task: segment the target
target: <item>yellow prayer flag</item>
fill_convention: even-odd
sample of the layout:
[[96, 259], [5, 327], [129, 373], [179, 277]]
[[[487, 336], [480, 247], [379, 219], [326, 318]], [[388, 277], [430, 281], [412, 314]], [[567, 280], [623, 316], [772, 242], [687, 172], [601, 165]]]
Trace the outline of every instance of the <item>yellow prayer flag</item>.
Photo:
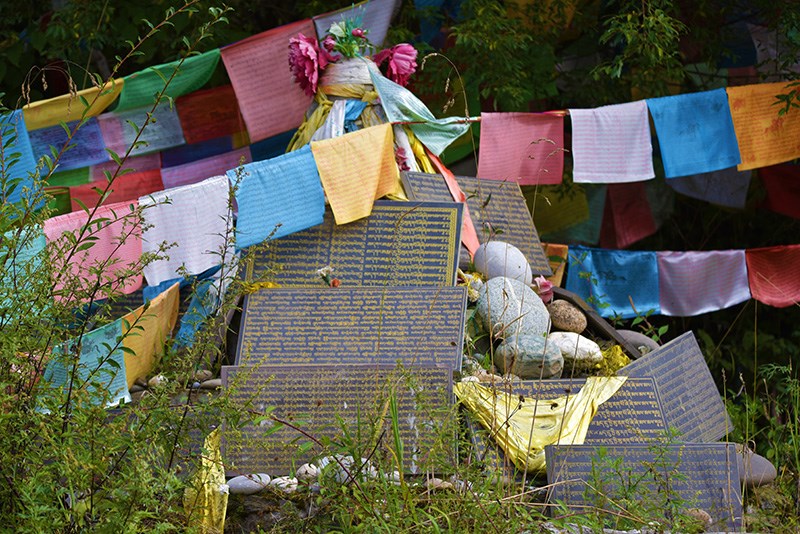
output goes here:
[[220, 431], [218, 427], [206, 437], [204, 445], [205, 452], [202, 456], [200, 466], [193, 478], [193, 484], [187, 487], [184, 493], [184, 507], [188, 520], [188, 527], [199, 527], [200, 532], [211, 534], [222, 534], [224, 530], [228, 497], [228, 490], [225, 484], [224, 467], [221, 460], [220, 443]]
[[554, 274], [546, 278], [555, 286], [561, 287], [568, 257], [568, 246], [563, 244], [542, 243], [549, 264]]
[[335, 138], [312, 142], [311, 149], [318, 168], [324, 191], [331, 206], [336, 224], [345, 224], [369, 216], [374, 202], [378, 198], [392, 194], [399, 195], [403, 192], [398, 169], [394, 158], [392, 124], [386, 123], [381, 125], [360, 130]]
[[533, 202], [532, 214], [535, 226], [540, 234], [549, 234], [585, 221], [589, 218], [589, 204], [585, 193], [581, 187], [577, 186], [567, 189], [560, 185], [558, 186], [540, 186], [536, 187], [530, 186], [525, 187], [526, 199], [529, 203]]
[[727, 87], [727, 91], [731, 114], [741, 156], [741, 163], [737, 166], [740, 171], [769, 166], [788, 161], [800, 157], [800, 109], [792, 108], [784, 115], [779, 115], [778, 95], [788, 93], [792, 88], [787, 86], [787, 82]]
[[129, 313], [123, 317], [123, 346], [134, 351], [135, 354], [125, 353], [125, 363], [128, 388], [132, 386], [138, 378], [144, 378], [150, 374], [158, 360], [163, 353], [164, 343], [176, 324], [179, 305], [179, 285], [177, 282], [168, 289], [152, 300], [146, 312], [143, 306]]
[[84, 98], [90, 106], [85, 117], [94, 117], [103, 112], [110, 104], [114, 102], [121, 91], [123, 86], [123, 79], [117, 79], [105, 83], [103, 87], [93, 87], [79, 91], [75, 94], [68, 94], [41, 101], [33, 102], [23, 107], [23, 113], [26, 126], [28, 130], [35, 130], [57, 125], [61, 122], [67, 122], [81, 119], [86, 108], [80, 98]]

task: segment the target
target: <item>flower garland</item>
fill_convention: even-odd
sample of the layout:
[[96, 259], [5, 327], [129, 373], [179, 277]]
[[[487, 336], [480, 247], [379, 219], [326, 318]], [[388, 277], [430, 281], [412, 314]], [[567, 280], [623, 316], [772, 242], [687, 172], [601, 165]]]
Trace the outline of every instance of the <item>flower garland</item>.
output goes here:
[[[300, 33], [289, 39], [289, 52], [288, 59], [290, 70], [296, 83], [310, 96], [316, 94], [321, 72], [331, 63], [339, 62], [342, 58], [368, 57], [375, 52], [375, 48], [367, 39], [368, 30], [362, 28], [360, 19], [346, 19], [331, 25], [325, 38], [320, 43], [314, 38]], [[407, 85], [410, 77], [416, 70], [417, 50], [410, 44], [402, 43], [374, 54], [373, 59], [379, 67], [386, 63], [386, 74], [389, 79], [403, 86]]]

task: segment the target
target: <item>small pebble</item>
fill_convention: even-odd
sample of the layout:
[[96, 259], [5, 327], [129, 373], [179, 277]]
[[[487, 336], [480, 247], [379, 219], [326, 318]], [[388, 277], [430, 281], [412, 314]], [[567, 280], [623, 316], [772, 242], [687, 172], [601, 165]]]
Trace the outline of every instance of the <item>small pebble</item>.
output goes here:
[[214, 374], [208, 370], [202, 369], [197, 371], [194, 375], [194, 380], [200, 382], [204, 382], [210, 380], [214, 378]]
[[426, 486], [428, 490], [436, 490], [453, 489], [453, 484], [445, 481], [439, 478], [431, 478], [427, 480]]
[[168, 379], [162, 375], [156, 375], [148, 380], [147, 387], [154, 388], [167, 383]]
[[145, 387], [145, 389], [148, 385], [148, 382], [142, 377], [140, 377], [135, 380], [135, 384], [140, 385], [138, 386]]
[[146, 387], [142, 386], [137, 383], [135, 383], [130, 387], [129, 392], [132, 393], [136, 393], [142, 391], [146, 389]]

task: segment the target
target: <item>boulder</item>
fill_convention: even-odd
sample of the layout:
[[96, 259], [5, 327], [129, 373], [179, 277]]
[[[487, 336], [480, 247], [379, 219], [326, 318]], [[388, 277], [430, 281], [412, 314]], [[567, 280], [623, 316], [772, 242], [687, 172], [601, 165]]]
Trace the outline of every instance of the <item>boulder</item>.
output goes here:
[[563, 356], [566, 368], [573, 366], [584, 369], [589, 368], [603, 361], [603, 355], [597, 343], [574, 332], [552, 332], [547, 337], [547, 342], [558, 348]]
[[560, 377], [564, 364], [564, 359], [560, 349], [552, 344], [546, 344], [543, 336], [521, 334], [514, 336], [510, 336], [503, 341], [494, 352], [494, 365], [505, 374], [513, 373], [523, 379], [556, 378]]
[[555, 329], [581, 334], [587, 328], [587, 319], [583, 312], [573, 304], [565, 300], [555, 300], [547, 308], [550, 314], [552, 324]]
[[525, 334], [535, 336], [543, 336], [549, 331], [550, 317], [544, 304], [537, 294], [528, 286], [518, 280], [504, 277], [497, 277], [488, 281], [481, 290], [481, 295], [476, 305], [475, 312], [476, 326], [493, 339], [503, 339], [511, 335]]
[[754, 487], [768, 484], [774, 481], [777, 476], [777, 471], [774, 465], [767, 459], [738, 443], [736, 447], [737, 454], [736, 454], [739, 467], [740, 481], [745, 485], [749, 487]]
[[266, 474], [261, 473], [257, 474], [236, 476], [227, 482], [230, 494], [235, 494], [248, 495], [257, 493], [261, 491], [269, 485], [271, 481], [270, 476]]
[[527, 285], [532, 284], [533, 278], [532, 271], [528, 261], [520, 250], [513, 245], [500, 241], [490, 241], [479, 246], [474, 255], [473, 262], [477, 271], [479, 272], [488, 280], [498, 277], [504, 277], [518, 280]]

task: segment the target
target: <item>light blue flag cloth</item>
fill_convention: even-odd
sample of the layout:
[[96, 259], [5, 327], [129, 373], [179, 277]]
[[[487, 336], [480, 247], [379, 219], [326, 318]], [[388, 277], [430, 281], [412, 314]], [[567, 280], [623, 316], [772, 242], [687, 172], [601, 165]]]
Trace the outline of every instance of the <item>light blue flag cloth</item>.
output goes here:
[[367, 102], [353, 99], [347, 99], [345, 106], [345, 111], [344, 124], [345, 132], [349, 133], [358, 130], [358, 127], [355, 123], [356, 121], [367, 106]]
[[[0, 115], [0, 142], [4, 146], [5, 164], [8, 171], [8, 180], [0, 184], [2, 188], [0, 202], [13, 204], [21, 201], [24, 191], [28, 198], [32, 198], [34, 182], [31, 175], [36, 169], [36, 163], [22, 111], [18, 110]], [[15, 136], [15, 141], [11, 143], [11, 136]]]
[[[263, 242], [269, 238], [276, 239], [322, 223], [324, 212], [324, 195], [319, 174], [310, 147], [307, 145], [298, 150], [267, 160], [244, 165], [244, 174], [235, 195], [238, 208], [238, 217], [236, 229], [236, 248], [240, 249]], [[238, 179], [235, 169], [226, 172], [234, 186]]]
[[659, 142], [666, 177], [669, 178], [711, 172], [735, 166], [741, 162], [741, 158], [731, 116], [727, 95], [725, 89], [717, 89], [710, 91], [684, 94], [646, 100], [653, 119]]
[[[81, 339], [81, 348], [74, 387], [87, 390], [95, 402], [105, 400], [105, 406], [115, 406], [122, 401], [130, 402], [131, 398], [128, 391], [123, 350], [121, 349], [122, 323], [120, 318], [113, 322], [84, 334]], [[67, 388], [70, 383], [70, 374], [73, 368], [65, 360], [64, 352], [73, 353], [78, 340], [68, 342], [67, 347], [59, 346], [55, 348], [53, 357], [48, 363], [43, 377], [54, 387]]]
[[[90, 118], [74, 132], [67, 149], [62, 153], [58, 161], [58, 170], [61, 171], [85, 167], [111, 160], [106, 150], [100, 127], [96, 118]], [[51, 147], [58, 153], [68, 140], [67, 134], [61, 125], [49, 127], [31, 131], [29, 135], [34, 154], [37, 159], [45, 155], [52, 157]], [[66, 124], [69, 129], [73, 131], [78, 121], [72, 121]]]
[[[655, 314], [660, 314], [659, 285], [657, 256], [655, 252], [608, 250], [576, 246], [569, 249], [566, 289], [575, 293], [584, 299], [603, 317], [612, 317], [616, 315], [626, 319], [645, 314], [650, 311]], [[632, 299], [636, 312], [631, 305]]]
[[[28, 274], [41, 266], [41, 260], [36, 258], [46, 245], [46, 238], [40, 226], [26, 226], [20, 235], [19, 240], [15, 240], [18, 230], [10, 230], [4, 234], [0, 243], [0, 308], [7, 308], [15, 305], [25, 294], [25, 290], [31, 287], [33, 280]], [[6, 315], [0, 309], [0, 317]]]
[[410, 122], [409, 126], [417, 138], [433, 153], [438, 156], [453, 142], [468, 131], [470, 124], [462, 117], [450, 117], [437, 119], [421, 100], [405, 88], [384, 77], [373, 63], [369, 63], [369, 70], [373, 84], [380, 97], [381, 104], [386, 115], [392, 123], [405, 122]]

